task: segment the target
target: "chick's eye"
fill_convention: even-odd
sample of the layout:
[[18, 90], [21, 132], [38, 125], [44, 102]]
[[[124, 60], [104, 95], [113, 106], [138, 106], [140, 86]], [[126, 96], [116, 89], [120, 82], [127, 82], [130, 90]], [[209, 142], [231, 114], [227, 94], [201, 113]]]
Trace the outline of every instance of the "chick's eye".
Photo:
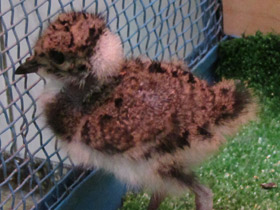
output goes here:
[[49, 53], [49, 56], [51, 60], [57, 64], [61, 64], [63, 63], [65, 59], [63, 53], [53, 50], [52, 49]]

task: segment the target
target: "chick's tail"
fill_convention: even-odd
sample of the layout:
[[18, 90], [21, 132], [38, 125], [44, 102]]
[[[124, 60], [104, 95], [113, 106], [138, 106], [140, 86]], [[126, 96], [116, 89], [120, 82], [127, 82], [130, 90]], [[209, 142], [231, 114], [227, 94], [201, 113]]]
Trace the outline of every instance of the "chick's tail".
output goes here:
[[229, 80], [224, 80], [213, 86], [215, 94], [215, 112], [217, 113], [216, 117], [216, 121], [215, 123], [222, 134], [226, 135], [230, 135], [234, 134], [241, 125], [247, 123], [252, 120], [256, 118], [257, 111], [258, 111], [256, 98], [253, 95], [251, 90], [245, 87], [243, 83], [239, 81]]

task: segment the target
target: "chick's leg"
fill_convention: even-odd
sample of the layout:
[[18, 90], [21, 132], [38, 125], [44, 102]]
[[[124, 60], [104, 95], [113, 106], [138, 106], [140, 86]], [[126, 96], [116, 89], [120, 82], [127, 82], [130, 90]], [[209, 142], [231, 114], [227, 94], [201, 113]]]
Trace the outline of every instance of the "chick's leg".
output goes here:
[[210, 189], [203, 185], [197, 182], [195, 182], [190, 188], [195, 194], [195, 196], [196, 210], [212, 210], [213, 206], [213, 195], [211, 189]]
[[188, 175], [181, 173], [177, 173], [176, 175], [177, 180], [182, 183], [183, 182], [195, 195], [196, 210], [212, 210], [213, 208], [213, 195], [211, 189], [210, 189], [203, 185], [198, 182], [198, 181], [193, 174], [189, 175]]
[[165, 198], [165, 196], [161, 194], [155, 193], [153, 194], [152, 194], [149, 205], [147, 209], [148, 210], [154, 210], [158, 209], [161, 203]]

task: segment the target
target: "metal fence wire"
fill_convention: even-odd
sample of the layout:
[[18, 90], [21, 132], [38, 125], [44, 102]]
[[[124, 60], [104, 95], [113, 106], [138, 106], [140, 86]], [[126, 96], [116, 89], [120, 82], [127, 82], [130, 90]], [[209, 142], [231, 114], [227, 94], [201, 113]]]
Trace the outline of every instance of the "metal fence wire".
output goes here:
[[94, 13], [102, 13], [106, 18], [111, 29], [120, 35], [127, 56], [143, 54], [153, 59], [164, 59], [177, 58], [186, 60], [191, 68], [199, 62], [213, 46], [217, 44], [222, 37], [222, 22], [221, 5], [219, 0], [141, 0], [137, 1], [113, 0], [0, 0], [0, 43], [1, 47], [0, 60], [1, 71], [0, 76], [0, 209], [39, 209], [42, 202], [47, 209], [52, 209], [60, 203], [67, 195], [88, 173], [84, 171], [75, 170], [72, 163], [60, 149], [59, 144], [43, 122], [40, 108], [37, 104], [41, 91], [44, 87], [44, 80], [37, 75], [19, 76], [14, 75], [15, 69], [31, 54], [34, 43], [49, 22], [55, 18], [57, 14], [64, 11], [81, 10]]

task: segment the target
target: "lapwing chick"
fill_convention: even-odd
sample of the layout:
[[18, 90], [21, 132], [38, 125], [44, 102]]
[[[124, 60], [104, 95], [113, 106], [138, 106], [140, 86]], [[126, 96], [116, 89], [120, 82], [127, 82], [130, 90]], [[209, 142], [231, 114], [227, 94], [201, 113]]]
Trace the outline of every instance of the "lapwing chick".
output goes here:
[[22, 74], [37, 72], [45, 77], [48, 81], [49, 87], [42, 96], [42, 103], [47, 124], [58, 137], [74, 162], [85, 167], [93, 167], [102, 168], [111, 173], [129, 185], [140, 187], [152, 193], [148, 210], [156, 210], [166, 195], [179, 195], [189, 190], [195, 194], [196, 210], [211, 210], [213, 205], [211, 190], [199, 183], [192, 171], [194, 167], [202, 163], [205, 159], [218, 150], [219, 146], [225, 141], [224, 136], [235, 133], [239, 126], [253, 119], [256, 111], [256, 105], [250, 93], [241, 83], [230, 80], [225, 80], [212, 86], [194, 76], [182, 62], [161, 62], [140, 58], [125, 59], [120, 38], [112, 33], [106, 26], [104, 19], [98, 15], [79, 12], [62, 13], [46, 30], [36, 43], [34, 55], [28, 59], [16, 70], [16, 74]]

